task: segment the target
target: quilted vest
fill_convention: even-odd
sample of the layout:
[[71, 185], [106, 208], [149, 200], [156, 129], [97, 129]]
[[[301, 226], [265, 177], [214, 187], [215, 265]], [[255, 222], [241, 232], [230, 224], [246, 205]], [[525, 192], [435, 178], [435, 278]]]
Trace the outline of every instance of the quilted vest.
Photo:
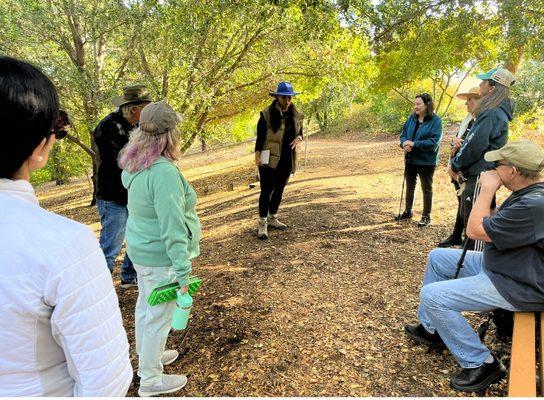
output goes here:
[[[283, 139], [285, 131], [285, 124], [284, 119], [275, 134], [272, 129], [271, 123], [270, 108], [273, 106], [269, 106], [261, 112], [267, 124], [267, 134], [263, 149], [270, 151], [269, 167], [275, 169], [277, 166], [280, 159]], [[300, 134], [303, 124], [303, 115], [296, 109], [294, 105], [291, 105], [293, 113], [296, 137]], [[296, 169], [296, 151], [291, 151], [292, 163], [292, 172], [294, 173]], [[278, 104], [276, 107], [283, 116], [283, 114]]]

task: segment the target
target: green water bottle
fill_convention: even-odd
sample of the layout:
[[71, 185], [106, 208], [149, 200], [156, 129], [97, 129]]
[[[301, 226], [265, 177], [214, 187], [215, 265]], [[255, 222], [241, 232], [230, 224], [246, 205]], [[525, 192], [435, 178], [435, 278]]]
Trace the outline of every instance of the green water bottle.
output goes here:
[[181, 330], [186, 329], [188, 322], [193, 302], [192, 298], [187, 291], [184, 295], [179, 290], [177, 294], [176, 307], [173, 316], [171, 325], [174, 330]]

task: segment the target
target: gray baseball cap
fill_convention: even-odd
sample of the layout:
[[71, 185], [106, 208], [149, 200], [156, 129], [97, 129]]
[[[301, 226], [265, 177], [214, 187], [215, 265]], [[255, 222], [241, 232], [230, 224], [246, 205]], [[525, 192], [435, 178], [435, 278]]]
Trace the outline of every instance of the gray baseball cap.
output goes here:
[[152, 135], [159, 135], [164, 134], [174, 129], [178, 123], [182, 120], [181, 115], [173, 110], [169, 105], [164, 102], [161, 101], [157, 102], [153, 102], [145, 106], [142, 110], [140, 116], [140, 129]]

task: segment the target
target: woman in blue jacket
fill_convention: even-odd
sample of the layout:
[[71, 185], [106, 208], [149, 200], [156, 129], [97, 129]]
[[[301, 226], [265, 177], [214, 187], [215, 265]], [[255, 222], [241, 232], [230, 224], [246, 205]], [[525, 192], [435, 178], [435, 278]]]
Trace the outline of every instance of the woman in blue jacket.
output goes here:
[[421, 227], [429, 225], [431, 221], [433, 175], [438, 161], [439, 146], [442, 138], [442, 121], [434, 112], [434, 105], [431, 95], [424, 93], [416, 96], [414, 102], [414, 113], [409, 116], [403, 127], [400, 139], [400, 145], [405, 153], [406, 204], [404, 212], [396, 217], [397, 220], [411, 219], [413, 215], [412, 210], [417, 175], [420, 178], [423, 196], [423, 210], [422, 217], [417, 226]]

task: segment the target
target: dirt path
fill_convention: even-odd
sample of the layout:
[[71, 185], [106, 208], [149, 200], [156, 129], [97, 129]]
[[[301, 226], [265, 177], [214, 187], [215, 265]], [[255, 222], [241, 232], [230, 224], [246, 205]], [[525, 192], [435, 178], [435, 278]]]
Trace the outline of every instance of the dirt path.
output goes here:
[[[196, 297], [190, 328], [186, 333], [172, 333], [168, 344], [184, 353], [180, 361], [166, 368], [167, 373], [181, 372], [191, 375], [184, 396], [454, 396], [456, 392], [449, 388], [449, 376], [457, 367], [449, 352], [427, 354], [427, 349], [408, 342], [402, 332], [404, 323], [415, 321], [418, 296], [427, 253], [437, 241], [448, 235], [453, 222], [456, 204], [453, 192], [442, 167], [435, 175], [435, 195], [432, 226], [419, 230], [414, 222], [397, 225], [391, 218], [397, 212], [402, 178], [402, 156], [394, 141], [361, 141], [350, 139], [339, 140], [311, 138], [306, 171], [295, 174], [286, 190], [280, 216], [290, 226], [286, 232], [271, 232], [269, 241], [261, 242], [256, 237], [258, 189], [248, 189], [247, 182], [254, 180], [251, 149], [234, 160], [207, 161], [181, 167], [188, 179], [195, 184], [200, 195], [198, 210], [203, 226], [202, 254], [194, 263], [194, 272], [206, 282]], [[87, 207], [89, 191], [85, 183], [64, 188], [41, 191], [42, 203], [45, 207], [99, 228], [96, 210]], [[133, 311], [137, 291], [118, 289], [126, 328], [133, 343]], [[492, 385], [486, 395], [505, 396], [506, 385]], [[488, 335], [489, 345], [507, 356], [508, 349]], [[421, 210], [421, 193], [417, 187], [415, 211]], [[136, 394], [134, 384], [129, 393]]]

